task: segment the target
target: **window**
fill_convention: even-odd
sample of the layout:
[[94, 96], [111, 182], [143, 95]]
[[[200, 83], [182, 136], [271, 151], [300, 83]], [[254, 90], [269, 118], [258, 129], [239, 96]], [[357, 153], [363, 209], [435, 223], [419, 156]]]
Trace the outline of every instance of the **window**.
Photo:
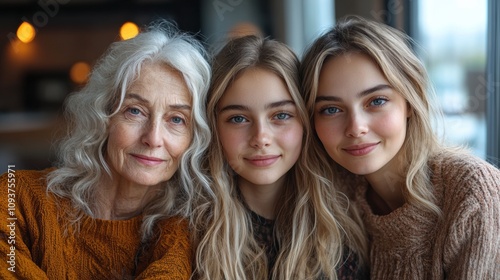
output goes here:
[[422, 48], [416, 48], [425, 64], [442, 110], [444, 114], [444, 136], [449, 143], [467, 145], [478, 156], [486, 159], [486, 106], [487, 92], [486, 67], [487, 21], [487, 0], [480, 0], [472, 2], [467, 0], [444, 0], [440, 1], [426, 0], [418, 1], [416, 40]]

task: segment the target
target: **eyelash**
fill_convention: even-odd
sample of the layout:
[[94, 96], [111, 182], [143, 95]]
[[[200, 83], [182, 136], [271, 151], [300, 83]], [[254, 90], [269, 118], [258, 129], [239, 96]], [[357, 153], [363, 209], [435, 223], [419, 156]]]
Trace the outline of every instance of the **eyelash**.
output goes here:
[[[292, 114], [291, 114], [287, 112], [279, 112], [273, 115], [273, 119], [280, 121], [284, 121], [289, 119], [293, 117]], [[248, 122], [248, 119], [242, 116], [238, 115], [237, 116], [233, 116], [228, 119], [228, 122], [232, 123], [239, 124], [246, 122]], [[279, 117], [277, 117], [281, 115], [285, 118], [279, 118]], [[240, 119], [241, 117], [241, 121], [236, 121], [236, 119]]]
[[[371, 105], [378, 107], [382, 106], [386, 104], [388, 100], [386, 97], [375, 97], [377, 98], [373, 98], [369, 103]], [[383, 103], [378, 105], [374, 104], [372, 104], [376, 101], [380, 101], [381, 99], [383, 102]]]
[[[125, 111], [126, 113], [131, 116], [134, 117], [140, 116], [142, 113], [143, 117], [145, 115], [142, 111], [142, 110], [136, 107], [129, 107], [125, 109]], [[186, 125], [186, 120], [184, 117], [180, 116], [173, 116], [169, 118], [169, 122], [173, 123], [175, 125]], [[137, 111], [135, 114], [134, 111]]]
[[[184, 125], [186, 124], [186, 120], [182, 117], [178, 116], [174, 116], [169, 119], [175, 124], [178, 125]], [[180, 124], [179, 122], [175, 122], [174, 119], [178, 119], [180, 120]]]
[[[228, 119], [228, 122], [238, 124], [248, 121], [245, 117], [238, 115], [237, 116], [233, 116]], [[236, 119], [242, 119], [242, 121], [236, 121]]]
[[[129, 107], [127, 108], [126, 108], [125, 112], [133, 116], [137, 116], [141, 114], [143, 114], [144, 115], [141, 109], [140, 109], [136, 107]], [[136, 110], [137, 112], [138, 113], [134, 113], [131, 111]]]
[[[320, 114], [325, 115], [333, 115], [339, 113], [341, 110], [339, 108], [332, 106], [326, 106], [328, 107], [321, 108], [319, 111]], [[333, 112], [326, 112], [331, 109], [335, 109], [337, 111]]]
[[[280, 121], [288, 120], [288, 119], [292, 118], [292, 115], [290, 113], [286, 112], [279, 112], [277, 113], [272, 117]], [[285, 115], [285, 118], [282, 119], [278, 117], [280, 115]]]
[[[369, 106], [380, 107], [385, 105], [389, 100], [388, 98], [380, 96], [381, 97], [377, 97], [370, 100], [368, 104]], [[319, 111], [320, 114], [325, 115], [334, 115], [342, 111], [337, 107], [333, 106], [330, 106], [332, 105], [321, 108]], [[332, 109], [335, 109], [335, 112], [332, 112], [328, 113], [327, 111]], [[373, 103], [378, 101], [378, 102], [382, 101], [382, 104], [375, 104]]]

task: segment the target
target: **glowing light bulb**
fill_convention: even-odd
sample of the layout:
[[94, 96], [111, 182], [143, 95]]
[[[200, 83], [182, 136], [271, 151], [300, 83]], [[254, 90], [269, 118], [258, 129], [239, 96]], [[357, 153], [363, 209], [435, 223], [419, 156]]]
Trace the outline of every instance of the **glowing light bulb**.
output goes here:
[[73, 82], [77, 84], [82, 84], [86, 82], [89, 74], [90, 72], [90, 67], [88, 63], [84, 62], [77, 62], [71, 67], [70, 72], [70, 77]]
[[31, 24], [27, 22], [23, 22], [19, 27], [16, 34], [19, 40], [24, 43], [28, 43], [32, 41], [35, 38], [36, 32], [34, 28]]
[[120, 35], [123, 40], [131, 39], [132, 38], [138, 35], [139, 31], [139, 29], [137, 25], [135, 23], [131, 22], [126, 22], [121, 26], [120, 31]]

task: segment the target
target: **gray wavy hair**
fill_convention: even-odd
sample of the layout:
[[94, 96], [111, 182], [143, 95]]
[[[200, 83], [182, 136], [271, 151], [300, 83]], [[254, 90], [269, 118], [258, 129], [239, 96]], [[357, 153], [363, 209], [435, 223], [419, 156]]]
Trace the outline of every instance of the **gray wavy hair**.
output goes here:
[[187, 216], [190, 211], [187, 202], [181, 207], [179, 201], [188, 201], [194, 194], [193, 183], [208, 186], [208, 179], [202, 171], [199, 159], [209, 144], [211, 136], [205, 117], [205, 102], [210, 79], [210, 66], [207, 60], [207, 54], [202, 44], [191, 35], [180, 32], [173, 23], [166, 21], [159, 21], [152, 24], [143, 32], [132, 39], [112, 43], [94, 68], [86, 85], [80, 90], [70, 95], [65, 104], [65, 116], [68, 122], [68, 133], [66, 138], [62, 140], [58, 155], [58, 168], [48, 175], [48, 192], [69, 199], [76, 211], [70, 215], [70, 223], [77, 226], [84, 215], [95, 217], [96, 188], [103, 176], [110, 176], [110, 169], [104, 158], [108, 135], [108, 123], [111, 116], [120, 110], [127, 89], [138, 75], [141, 67], [144, 63], [163, 63], [175, 69], [181, 73], [191, 94], [192, 102], [192, 120], [193, 138], [190, 145], [181, 158], [179, 168], [175, 175], [167, 182], [162, 190], [143, 210], [142, 237], [143, 241], [152, 237], [154, 224], [161, 218], [177, 215]]

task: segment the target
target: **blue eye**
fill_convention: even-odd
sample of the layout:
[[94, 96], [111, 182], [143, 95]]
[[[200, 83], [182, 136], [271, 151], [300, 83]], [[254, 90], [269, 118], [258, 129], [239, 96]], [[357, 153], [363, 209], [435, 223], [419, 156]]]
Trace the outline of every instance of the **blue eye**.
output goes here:
[[332, 115], [337, 113], [341, 110], [335, 107], [329, 107], [324, 109], [320, 112], [326, 115]]
[[240, 116], [236, 116], [231, 118], [230, 117], [229, 121], [235, 123], [242, 123], [246, 121], [246, 119], [244, 117]]
[[137, 108], [132, 107], [128, 109], [128, 112], [133, 115], [137, 115], [141, 114], [141, 111]]
[[181, 124], [184, 123], [184, 119], [180, 117], [174, 117], [171, 119], [173, 123], [177, 124]]
[[384, 105], [387, 101], [387, 99], [383, 98], [377, 98], [373, 100], [369, 103], [374, 106], [379, 106]]
[[289, 114], [285, 113], [277, 113], [275, 117], [279, 120], [285, 120], [291, 117]]

